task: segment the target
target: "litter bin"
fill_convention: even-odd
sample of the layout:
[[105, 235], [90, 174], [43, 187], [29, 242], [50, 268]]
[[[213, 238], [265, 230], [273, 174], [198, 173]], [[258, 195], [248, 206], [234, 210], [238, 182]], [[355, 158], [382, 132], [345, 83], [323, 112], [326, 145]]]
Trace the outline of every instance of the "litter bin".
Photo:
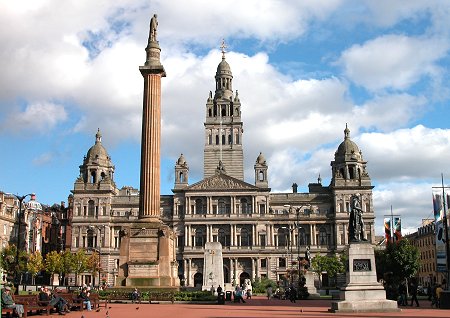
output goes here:
[[217, 297], [218, 297], [218, 304], [222, 304], [221, 305], [225, 304], [225, 295], [222, 291], [221, 293], [219, 293]]
[[440, 295], [440, 308], [443, 309], [450, 309], [450, 291], [442, 291]]
[[226, 291], [226, 301], [231, 301], [232, 299], [232, 292], [230, 291]]

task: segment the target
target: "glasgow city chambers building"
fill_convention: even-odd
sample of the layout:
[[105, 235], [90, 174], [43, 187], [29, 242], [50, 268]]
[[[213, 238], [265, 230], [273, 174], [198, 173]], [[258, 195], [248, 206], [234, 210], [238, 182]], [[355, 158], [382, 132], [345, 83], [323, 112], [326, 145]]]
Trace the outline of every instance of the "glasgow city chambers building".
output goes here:
[[[225, 283], [241, 282], [247, 278], [253, 280], [264, 277], [279, 281], [298, 257], [302, 257], [309, 246], [311, 256], [341, 253], [348, 242], [347, 230], [351, 195], [360, 195], [366, 237], [371, 243], [375, 242], [372, 186], [361, 151], [350, 138], [350, 130], [345, 126], [343, 139], [331, 161], [331, 183], [324, 187], [319, 175], [317, 182], [308, 183], [308, 193], [298, 193], [296, 183], [290, 193], [276, 193], [271, 191], [268, 171], [270, 166], [262, 153], [255, 154], [254, 183], [244, 182], [244, 146], [243, 123], [241, 119], [241, 102], [237, 92], [233, 90], [233, 75], [222, 51], [222, 59], [218, 65], [215, 77], [215, 92], [209, 92], [205, 107], [204, 130], [204, 142], [203, 180], [189, 184], [189, 159], [181, 155], [174, 165], [175, 177], [172, 195], [161, 195], [161, 221], [173, 229], [174, 251], [181, 285], [191, 287], [202, 286], [204, 273], [204, 247], [206, 242], [220, 242], [222, 247], [224, 278]], [[73, 251], [83, 248], [100, 253], [101, 273], [97, 278], [88, 273], [82, 275], [83, 283], [98, 284], [99, 280], [110, 285], [125, 285], [124, 271], [120, 268], [126, 253], [121, 243], [126, 227], [137, 220], [139, 207], [139, 190], [132, 187], [117, 187], [114, 180], [115, 167], [102, 142], [102, 136], [99, 129], [95, 137], [95, 143], [87, 152], [80, 166], [80, 172], [69, 199], [69, 207], [72, 217], [72, 238], [71, 247]]]

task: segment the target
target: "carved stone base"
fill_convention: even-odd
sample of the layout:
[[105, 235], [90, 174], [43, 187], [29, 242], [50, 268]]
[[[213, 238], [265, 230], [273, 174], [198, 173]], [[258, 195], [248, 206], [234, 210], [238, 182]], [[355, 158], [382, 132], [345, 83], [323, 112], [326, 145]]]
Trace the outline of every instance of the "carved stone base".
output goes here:
[[315, 286], [315, 277], [314, 272], [308, 271], [304, 274], [306, 280], [305, 287], [307, 287], [307, 290], [309, 294], [308, 299], [320, 299], [320, 295], [317, 291], [317, 290]]
[[400, 311], [396, 301], [387, 300], [385, 291], [383, 287], [376, 279], [376, 272], [374, 250], [371, 244], [364, 242], [359, 243], [350, 243], [348, 251], [348, 256], [347, 283], [340, 291], [340, 297], [341, 301], [332, 302], [330, 312], [385, 312]]
[[164, 225], [155, 222], [151, 223], [145, 222], [146, 220], [134, 223], [129, 227], [122, 230], [120, 254], [119, 275], [117, 285], [126, 286], [137, 286], [162, 287], [166, 288], [175, 287], [179, 287], [178, 270], [178, 265], [175, 259], [174, 235], [170, 228]]

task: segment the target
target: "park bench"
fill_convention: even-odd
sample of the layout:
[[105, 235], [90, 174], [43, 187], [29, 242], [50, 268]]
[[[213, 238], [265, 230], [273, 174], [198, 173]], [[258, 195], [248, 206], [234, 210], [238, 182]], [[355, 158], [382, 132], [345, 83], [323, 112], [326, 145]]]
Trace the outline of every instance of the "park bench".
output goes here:
[[97, 293], [91, 293], [89, 297], [91, 302], [92, 307], [93, 309], [100, 308], [101, 306], [105, 306], [103, 307], [107, 308], [108, 299], [100, 299], [99, 294]]
[[[14, 309], [12, 308], [8, 308], [2, 307], [2, 316], [5, 315], [9, 316], [13, 314], [14, 313]], [[24, 316], [25, 317], [27, 317], [26, 313], [27, 314], [25, 311]]]
[[15, 303], [24, 305], [24, 312], [29, 312], [35, 311], [40, 314], [43, 310], [48, 316], [53, 306], [49, 305], [49, 302], [43, 302], [39, 301], [38, 295], [14, 295], [13, 298]]
[[81, 311], [83, 311], [84, 307], [83, 301], [80, 299], [78, 299], [77, 295], [76, 295], [72, 293], [58, 293], [57, 295], [63, 298], [67, 303], [67, 304], [71, 311], [73, 308], [78, 309]]

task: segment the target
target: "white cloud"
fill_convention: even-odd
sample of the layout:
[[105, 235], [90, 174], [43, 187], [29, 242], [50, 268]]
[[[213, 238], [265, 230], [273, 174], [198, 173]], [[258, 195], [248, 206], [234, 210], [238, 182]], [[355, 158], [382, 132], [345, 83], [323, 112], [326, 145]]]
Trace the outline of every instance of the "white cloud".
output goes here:
[[419, 125], [412, 128], [395, 130], [390, 133], [364, 133], [356, 140], [363, 152], [365, 159], [370, 161], [369, 174], [380, 182], [390, 182], [397, 181], [410, 182], [432, 178], [438, 178], [442, 172], [445, 172], [448, 166], [447, 159], [450, 152], [450, 129], [432, 129]]
[[357, 44], [342, 53], [338, 63], [343, 66], [345, 74], [357, 85], [363, 86], [370, 90], [375, 91], [385, 89], [405, 90], [417, 82], [424, 76], [439, 77], [440, 70], [436, 63], [440, 58], [444, 57], [448, 50], [448, 43], [438, 39], [422, 39], [409, 37], [401, 35], [384, 35], [372, 40], [368, 41], [362, 45]]
[[392, 214], [401, 216], [402, 222], [403, 233], [411, 233], [417, 230], [422, 224], [422, 219], [433, 219], [432, 204], [432, 187], [439, 184], [427, 183], [393, 182], [381, 184], [374, 189], [373, 194], [373, 199], [376, 218], [376, 232], [379, 236], [383, 234], [383, 217], [390, 217], [392, 205]]
[[65, 106], [45, 102], [40, 103], [29, 104], [23, 112], [17, 111], [13, 111], [12, 113], [8, 114], [2, 126], [3, 132], [10, 131], [18, 132], [22, 130], [33, 132], [49, 133], [58, 123], [62, 123], [67, 119], [68, 115], [64, 107]]

